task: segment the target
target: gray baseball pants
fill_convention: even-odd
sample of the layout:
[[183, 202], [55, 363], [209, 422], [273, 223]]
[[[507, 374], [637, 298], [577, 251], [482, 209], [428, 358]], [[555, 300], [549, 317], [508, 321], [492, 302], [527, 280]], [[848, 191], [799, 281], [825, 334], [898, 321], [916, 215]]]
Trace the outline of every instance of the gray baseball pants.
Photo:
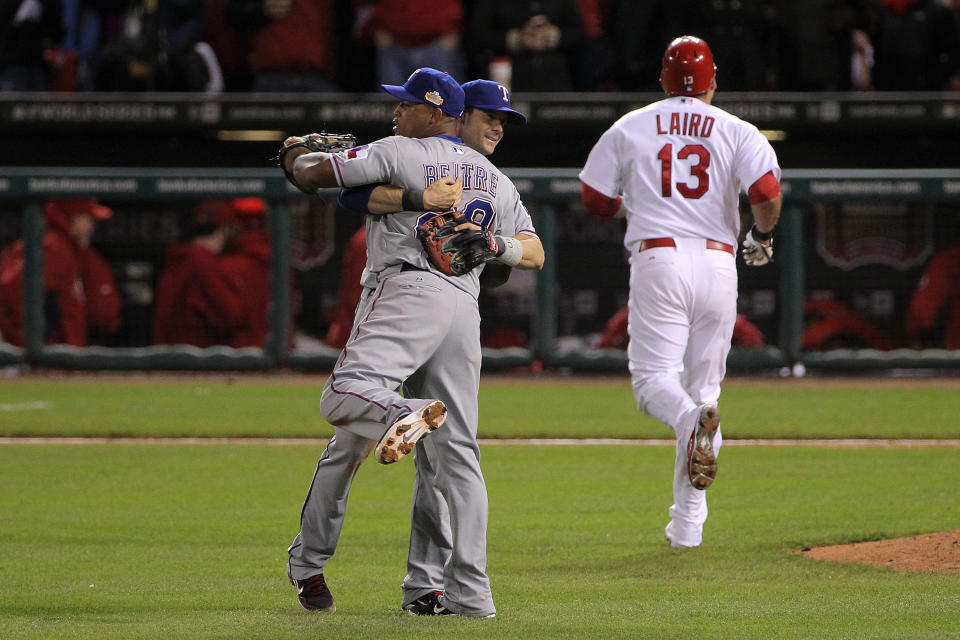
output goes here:
[[[422, 271], [395, 271], [382, 278], [375, 289], [366, 292], [357, 309], [352, 334], [321, 396], [321, 413], [337, 430], [319, 462], [301, 514], [301, 530], [289, 549], [291, 574], [299, 580], [321, 572], [335, 551], [344, 516], [348, 493], [356, 471], [389, 425], [435, 399], [443, 401], [449, 411], [444, 426], [419, 441], [416, 448], [418, 479], [412, 515], [411, 551], [418, 547], [420, 532], [449, 531], [449, 558], [443, 551], [413, 561], [419, 566], [441, 561], [445, 606], [462, 615], [483, 616], [495, 612], [486, 566], [487, 497], [476, 441], [480, 365], [479, 314], [476, 299], [433, 273]], [[417, 585], [408, 578], [404, 585], [404, 602], [433, 587]], [[442, 503], [419, 507], [416, 498], [429, 488]], [[400, 389], [417, 394], [404, 398]]]

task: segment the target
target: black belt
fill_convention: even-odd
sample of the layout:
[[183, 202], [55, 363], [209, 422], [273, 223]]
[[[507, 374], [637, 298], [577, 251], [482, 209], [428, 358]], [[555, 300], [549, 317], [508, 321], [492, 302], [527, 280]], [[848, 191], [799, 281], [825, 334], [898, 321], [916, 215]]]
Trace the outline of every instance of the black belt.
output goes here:
[[412, 264], [404, 262], [401, 267], [400, 272], [416, 271], [429, 271], [429, 269], [416, 266]]

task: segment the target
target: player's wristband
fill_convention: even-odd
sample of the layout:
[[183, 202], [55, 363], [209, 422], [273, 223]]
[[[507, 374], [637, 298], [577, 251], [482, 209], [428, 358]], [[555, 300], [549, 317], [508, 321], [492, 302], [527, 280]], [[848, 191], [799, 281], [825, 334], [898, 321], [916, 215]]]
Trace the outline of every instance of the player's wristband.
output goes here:
[[520, 241], [513, 237], [495, 236], [499, 246], [502, 250], [496, 261], [512, 267], [520, 263], [523, 256], [523, 247]]
[[341, 190], [338, 196], [338, 202], [342, 208], [361, 213], [370, 213], [369, 202], [372, 193], [379, 184], [370, 184]]
[[424, 191], [415, 189], [404, 189], [402, 195], [402, 206], [404, 211], [424, 211]]
[[765, 242], [771, 239], [773, 232], [772, 228], [769, 232], [760, 232], [754, 223], [752, 227], [751, 232], [754, 239], [760, 242]]

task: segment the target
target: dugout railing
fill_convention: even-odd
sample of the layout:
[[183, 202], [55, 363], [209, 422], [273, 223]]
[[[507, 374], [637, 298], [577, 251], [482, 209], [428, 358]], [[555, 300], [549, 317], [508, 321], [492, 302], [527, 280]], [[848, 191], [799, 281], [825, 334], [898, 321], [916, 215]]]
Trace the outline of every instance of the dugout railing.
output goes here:
[[[289, 185], [277, 169], [55, 168], [5, 168], [0, 171], [0, 202], [21, 212], [25, 245], [24, 348], [0, 342], [0, 366], [102, 370], [269, 370], [274, 369], [327, 370], [334, 364], [338, 351], [322, 347], [308, 351], [289, 349], [290, 233], [289, 201], [306, 197]], [[43, 202], [50, 197], [95, 196], [108, 203], [128, 201], [192, 201], [200, 198], [255, 196], [267, 199], [273, 207], [267, 222], [274, 246], [271, 270], [272, 303], [268, 311], [271, 331], [262, 348], [233, 349], [228, 347], [199, 348], [183, 345], [122, 347], [47, 345], [43, 343]], [[804, 349], [804, 305], [808, 293], [806, 284], [809, 205], [825, 206], [852, 201], [904, 206], [927, 203], [947, 205], [949, 220], [932, 230], [957, 227], [953, 209], [960, 201], [960, 170], [785, 170], [783, 176], [784, 207], [777, 234], [771, 290], [776, 290], [773, 344], [751, 348], [734, 347], [727, 362], [731, 369], [779, 369], [785, 372], [798, 370], [849, 371], [877, 369], [960, 369], [960, 352], [933, 348], [831, 348], [812, 350]], [[545, 367], [584, 371], [626, 371], [626, 355], [621, 349], [600, 349], [582, 345], [564, 349], [558, 339], [558, 317], [562, 283], [558, 275], [558, 220], [579, 200], [580, 186], [576, 169], [506, 169], [532, 211], [548, 257], [544, 269], [536, 276], [528, 342], [524, 347], [484, 348], [484, 368]], [[327, 190], [319, 197], [334, 198], [336, 190]]]

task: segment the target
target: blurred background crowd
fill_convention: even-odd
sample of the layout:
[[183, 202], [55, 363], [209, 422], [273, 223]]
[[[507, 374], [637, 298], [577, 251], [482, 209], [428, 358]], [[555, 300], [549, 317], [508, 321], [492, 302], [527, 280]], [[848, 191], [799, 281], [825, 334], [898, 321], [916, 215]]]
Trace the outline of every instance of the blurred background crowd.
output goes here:
[[[0, 0], [0, 92], [183, 92], [217, 94], [296, 92], [379, 93], [379, 83], [400, 84], [419, 66], [447, 69], [458, 80], [489, 77], [519, 92], [656, 92], [663, 46], [680, 32], [706, 38], [717, 60], [720, 92], [960, 91], [960, 0], [162, 0]], [[257, 198], [205, 200], [194, 203], [101, 203], [87, 197], [45, 203], [44, 325], [47, 344], [126, 346], [176, 344], [262, 347], [267, 338], [270, 297], [270, 203]], [[809, 272], [803, 349], [929, 347], [960, 349], [960, 250], [954, 206], [929, 203], [886, 205], [854, 201], [813, 206], [805, 215], [812, 241], [805, 251]], [[300, 199], [287, 203], [292, 227], [290, 347], [342, 347], [350, 326], [364, 260], [361, 220], [328, 201]], [[625, 266], [619, 222], [600, 226], [573, 203], [558, 209], [559, 343], [621, 350], [625, 345]], [[531, 274], [514, 274], [507, 286], [481, 295], [486, 347], [526, 346], [536, 298]], [[0, 214], [0, 341], [21, 346], [24, 251], [20, 216]], [[757, 278], [741, 294], [735, 345], [751, 347], [777, 343], [776, 281]], [[868, 231], [881, 249], [871, 262], [862, 258], [863, 239]], [[854, 140], [857, 156], [868, 164], [870, 151]], [[565, 166], [581, 165], [583, 157], [570, 153]]]
[[460, 81], [483, 76], [511, 85], [514, 91], [658, 91], [659, 60], [665, 44], [679, 33], [692, 33], [707, 39], [719, 63], [718, 82], [727, 91], [960, 90], [960, 0], [163, 0], [0, 0], [0, 91], [54, 91], [374, 92], [380, 83], [399, 84], [420, 65], [444, 69]]

